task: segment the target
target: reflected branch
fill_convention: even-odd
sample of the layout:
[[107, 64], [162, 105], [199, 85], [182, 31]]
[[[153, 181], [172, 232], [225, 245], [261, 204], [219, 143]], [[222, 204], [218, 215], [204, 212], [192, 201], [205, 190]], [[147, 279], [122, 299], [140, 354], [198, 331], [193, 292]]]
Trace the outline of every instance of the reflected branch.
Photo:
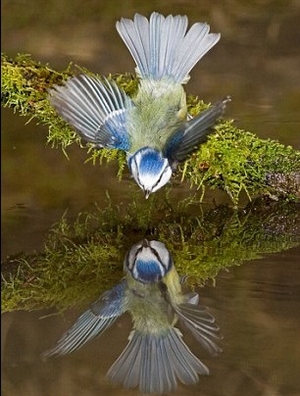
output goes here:
[[172, 206], [169, 201], [161, 201], [156, 197], [149, 197], [149, 205], [145, 206], [143, 197], [138, 196], [126, 209], [109, 204], [104, 210], [96, 207], [93, 213], [81, 213], [75, 222], [68, 221], [66, 216], [50, 231], [44, 251], [30, 256], [21, 254], [15, 257], [9, 257], [2, 265], [2, 311], [11, 311], [20, 309], [31, 310], [55, 306], [63, 310], [75, 304], [83, 306], [105, 290], [112, 287], [122, 275], [122, 268], [120, 264], [125, 253], [137, 237], [154, 238], [166, 244], [174, 259], [179, 273], [186, 276], [190, 286], [200, 286], [210, 279], [214, 279], [221, 270], [248, 262], [249, 260], [261, 258], [264, 254], [282, 251], [300, 244], [300, 205], [283, 202], [257, 201], [252, 203], [242, 210], [235, 210], [226, 206], [220, 206], [203, 210], [198, 203], [186, 202]]

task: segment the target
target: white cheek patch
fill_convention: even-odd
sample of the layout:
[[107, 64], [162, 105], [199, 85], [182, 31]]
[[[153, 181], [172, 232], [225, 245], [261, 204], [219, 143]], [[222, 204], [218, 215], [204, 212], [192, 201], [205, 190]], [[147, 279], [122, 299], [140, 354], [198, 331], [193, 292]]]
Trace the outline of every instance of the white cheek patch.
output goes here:
[[154, 192], [161, 188], [162, 187], [169, 182], [170, 179], [172, 175], [172, 171], [171, 167], [167, 166], [169, 167], [165, 168], [164, 172], [161, 176], [159, 180], [156, 185], [152, 188], [152, 192]]

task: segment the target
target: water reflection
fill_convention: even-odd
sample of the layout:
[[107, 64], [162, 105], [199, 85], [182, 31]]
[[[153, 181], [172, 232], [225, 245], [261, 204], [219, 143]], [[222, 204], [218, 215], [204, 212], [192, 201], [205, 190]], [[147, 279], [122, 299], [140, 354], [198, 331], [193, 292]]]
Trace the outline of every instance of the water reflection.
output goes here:
[[[300, 394], [299, 370], [300, 340], [299, 247], [286, 250], [293, 246], [288, 240], [289, 233], [299, 231], [299, 211], [284, 213], [277, 206], [267, 213], [266, 207], [238, 216], [235, 227], [225, 212], [217, 209], [218, 223], [210, 214], [200, 222], [200, 230], [192, 235], [194, 258], [191, 267], [202, 268], [203, 278], [207, 277], [209, 262], [215, 261], [217, 275], [216, 288], [205, 287], [202, 297], [219, 318], [225, 338], [222, 343], [225, 353], [209, 362], [212, 375], [203, 378], [198, 387], [179, 388], [180, 395], [278, 395], [295, 396]], [[299, 56], [299, 2], [209, 2], [205, 0], [198, 3], [186, 0], [156, 3], [161, 11], [186, 13], [196, 21], [204, 17], [223, 33], [222, 41], [194, 74], [188, 92], [199, 95], [207, 101], [229, 92], [235, 98], [229, 110], [239, 125], [265, 138], [270, 137], [299, 148]], [[114, 165], [93, 167], [90, 162], [84, 166], [85, 155], [77, 146], [69, 150], [70, 162], [53, 150], [44, 147], [46, 128], [32, 123], [24, 126], [25, 120], [4, 109], [3, 128], [4, 202], [3, 255], [43, 250], [44, 236], [51, 225], [59, 219], [67, 208], [74, 218], [79, 211], [96, 202], [105, 209], [105, 190], [109, 191], [115, 203], [125, 206], [130, 200], [124, 192], [131, 188], [131, 182], [116, 183], [116, 169]], [[42, 350], [50, 346], [54, 331], [63, 333], [64, 320], [55, 315], [45, 321], [39, 320], [41, 313], [32, 309], [44, 306], [33, 289], [32, 268], [21, 287], [22, 295], [11, 312], [3, 313], [2, 320], [8, 331], [3, 332], [3, 395], [133, 395], [132, 391], [113, 390], [101, 380], [107, 368], [106, 359], [110, 364], [125, 344], [130, 328], [126, 315], [102, 335], [99, 343], [91, 342], [79, 352], [41, 365], [38, 356]], [[101, 71], [105, 75], [133, 69], [130, 58], [116, 34], [111, 34], [116, 18], [131, 16], [136, 11], [147, 13], [153, 9], [153, 2], [89, 2], [89, 7], [82, 7], [82, 1], [30, 2], [3, 1], [3, 44], [12, 57], [19, 52], [31, 53], [35, 58], [63, 69], [71, 59], [94, 71]], [[104, 271], [92, 262], [86, 271], [74, 265], [77, 257], [69, 257], [60, 250], [66, 268], [72, 268], [76, 274], [66, 280], [79, 283], [70, 292], [85, 303], [81, 294], [83, 283], [87, 276], [92, 293], [101, 277]], [[189, 195], [189, 187], [182, 184], [172, 189], [172, 202]], [[50, 279], [60, 285], [59, 265], [49, 259], [53, 271]], [[47, 282], [39, 285], [40, 294], [48, 297], [56, 292]], [[169, 230], [168, 239], [178, 251], [190, 254], [190, 250], [182, 249], [176, 234], [174, 239]], [[241, 261], [244, 265], [220, 271], [219, 259], [227, 263]], [[7, 210], [18, 202], [25, 203], [26, 209]], [[46, 263], [44, 259], [42, 269], [35, 279], [43, 279]], [[182, 274], [181, 262], [174, 256], [177, 269]], [[207, 196], [206, 203], [215, 201], [215, 193]], [[191, 239], [186, 225], [185, 241]], [[73, 310], [65, 315], [68, 321], [74, 314]], [[170, 213], [164, 211], [157, 224]], [[186, 213], [178, 213], [177, 217], [187, 218]], [[224, 229], [228, 237], [220, 241]], [[207, 236], [214, 229], [214, 240]], [[102, 188], [95, 188], [100, 179]], [[63, 291], [59, 296], [60, 301], [65, 297]], [[260, 217], [260, 227], [255, 225]]]
[[167, 243], [180, 274], [189, 274], [189, 285], [198, 286], [208, 279], [216, 277], [221, 271], [259, 257], [267, 253], [280, 252], [299, 245], [300, 225], [300, 206], [279, 202], [257, 201], [239, 211], [223, 206], [203, 209], [196, 204], [180, 202], [172, 205], [167, 200], [159, 202], [154, 195], [149, 198], [150, 205], [145, 208], [143, 197], [139, 195], [138, 201], [132, 197], [132, 202], [121, 212], [114, 204], [104, 209], [95, 207], [93, 212], [80, 213], [74, 222], [65, 217], [49, 231], [43, 252], [27, 255], [10, 256], [2, 265], [2, 311], [45, 309], [55, 306], [64, 309], [92, 301], [105, 290], [114, 286], [122, 276], [122, 263], [124, 252], [140, 235]]
[[221, 348], [214, 341], [220, 339], [219, 330], [214, 318], [205, 307], [198, 305], [199, 297], [197, 293], [183, 293], [184, 278], [180, 278], [175, 267], [170, 253], [162, 242], [144, 239], [132, 246], [126, 255], [124, 262], [124, 277], [116, 286], [102, 294], [100, 298], [91, 305], [90, 309], [83, 313], [69, 330], [62, 337], [54, 348], [44, 353], [45, 358], [55, 355], [63, 355], [75, 351], [86, 343], [102, 333], [113, 324], [115, 320], [125, 312], [130, 312], [133, 324], [133, 329], [130, 334], [128, 344], [115, 362], [108, 371], [107, 376], [112, 382], [119, 383], [128, 388], [139, 387], [140, 391], [147, 393], [161, 393], [175, 391], [178, 380], [185, 384], [197, 384], [200, 375], [209, 375], [209, 368], [197, 358], [183, 341], [181, 332], [174, 326], [178, 323], [190, 330], [197, 341], [212, 355], [216, 355], [221, 352]]

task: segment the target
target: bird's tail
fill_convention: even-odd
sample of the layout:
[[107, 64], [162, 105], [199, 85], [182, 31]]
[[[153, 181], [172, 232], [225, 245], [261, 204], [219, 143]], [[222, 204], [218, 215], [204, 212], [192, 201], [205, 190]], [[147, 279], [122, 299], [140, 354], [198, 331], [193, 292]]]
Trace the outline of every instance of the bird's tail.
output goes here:
[[137, 66], [137, 72], [140, 77], [157, 80], [164, 78], [169, 78], [177, 82], [182, 84], [187, 82], [189, 78], [189, 73], [198, 61], [220, 40], [220, 33], [209, 33], [210, 26], [206, 23], [195, 23], [187, 31], [188, 21], [187, 16], [175, 15], [177, 16], [169, 15], [166, 17], [156, 12], [152, 12], [149, 20], [145, 17], [136, 13], [133, 20], [123, 18], [117, 22], [116, 27], [118, 32], [128, 48]]
[[144, 334], [136, 330], [131, 332], [127, 346], [119, 357], [109, 370], [107, 376], [112, 382], [121, 384], [127, 388], [139, 387], [140, 391], [146, 393], [162, 393], [174, 391], [177, 386], [177, 379], [185, 384], [195, 384], [198, 380], [198, 375], [208, 375], [210, 370], [194, 355], [182, 340], [182, 336], [179, 330], [175, 328], [171, 328], [164, 334]]

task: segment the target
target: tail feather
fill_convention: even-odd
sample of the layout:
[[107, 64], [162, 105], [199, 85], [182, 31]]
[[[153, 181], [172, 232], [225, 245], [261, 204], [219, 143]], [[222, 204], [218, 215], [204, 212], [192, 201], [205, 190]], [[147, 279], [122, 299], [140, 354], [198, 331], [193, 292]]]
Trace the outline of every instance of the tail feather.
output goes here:
[[187, 33], [185, 37], [183, 38], [182, 43], [178, 50], [179, 51], [176, 57], [178, 61], [177, 66], [177, 71], [179, 75], [183, 70], [187, 70], [187, 74], [206, 53], [218, 42], [220, 38], [220, 34], [209, 33], [210, 27], [207, 23], [195, 23], [190, 29]]
[[131, 333], [127, 346], [119, 357], [109, 370], [107, 375], [112, 382], [119, 383], [128, 388], [139, 387], [140, 391], [146, 393], [160, 393], [171, 392], [175, 390], [177, 386], [177, 379], [186, 384], [194, 384], [199, 381], [198, 375], [208, 374], [209, 370], [190, 350], [181, 338], [182, 336], [178, 329], [173, 328], [168, 330], [166, 334], [161, 335], [145, 334], [135, 330]]
[[[161, 359], [161, 356], [167, 356], [167, 352], [164, 343], [160, 343], [157, 345], [153, 341], [153, 353], [155, 357], [153, 368], [154, 378], [157, 378], [159, 382], [158, 387], [160, 390], [165, 388], [171, 391], [175, 390], [176, 384], [177, 382], [175, 373], [171, 366], [171, 361], [168, 359]], [[165, 373], [165, 377], [160, 375], [161, 372]]]
[[[139, 385], [140, 371], [144, 357], [143, 355], [143, 351], [141, 347], [141, 343], [142, 339], [140, 338], [133, 338], [132, 341], [131, 348], [126, 348], [123, 353], [123, 360], [124, 364], [120, 364], [118, 373], [116, 372], [115, 382], [123, 382], [126, 388], [134, 388]], [[131, 364], [126, 364], [126, 362], [131, 362]]]
[[121, 354], [118, 358], [110, 368], [106, 376], [111, 379], [113, 383], [121, 384], [127, 388], [133, 388], [138, 386], [139, 382], [141, 362], [141, 338], [133, 337], [134, 331], [132, 331], [129, 337], [129, 341], [127, 345]]
[[190, 351], [187, 354], [187, 347], [181, 340], [181, 334], [178, 329], [176, 332], [172, 332], [170, 339], [167, 339], [168, 344], [170, 352], [170, 360], [174, 365], [174, 369], [178, 378], [182, 383], [187, 384], [195, 384], [198, 380], [198, 373], [202, 375], [209, 375], [209, 369], [194, 355]]
[[137, 71], [140, 77], [158, 80], [167, 77], [172, 79], [182, 84], [187, 82], [189, 78], [189, 72], [195, 65], [220, 39], [220, 34], [209, 33], [209, 25], [206, 23], [195, 23], [187, 32], [188, 21], [187, 17], [179, 15], [174, 16], [168, 15], [167, 17], [155, 12], [151, 14], [149, 21], [142, 15], [136, 14], [133, 20], [126, 19], [122, 18], [116, 25], [117, 30], [123, 40], [128, 48], [137, 66]]

